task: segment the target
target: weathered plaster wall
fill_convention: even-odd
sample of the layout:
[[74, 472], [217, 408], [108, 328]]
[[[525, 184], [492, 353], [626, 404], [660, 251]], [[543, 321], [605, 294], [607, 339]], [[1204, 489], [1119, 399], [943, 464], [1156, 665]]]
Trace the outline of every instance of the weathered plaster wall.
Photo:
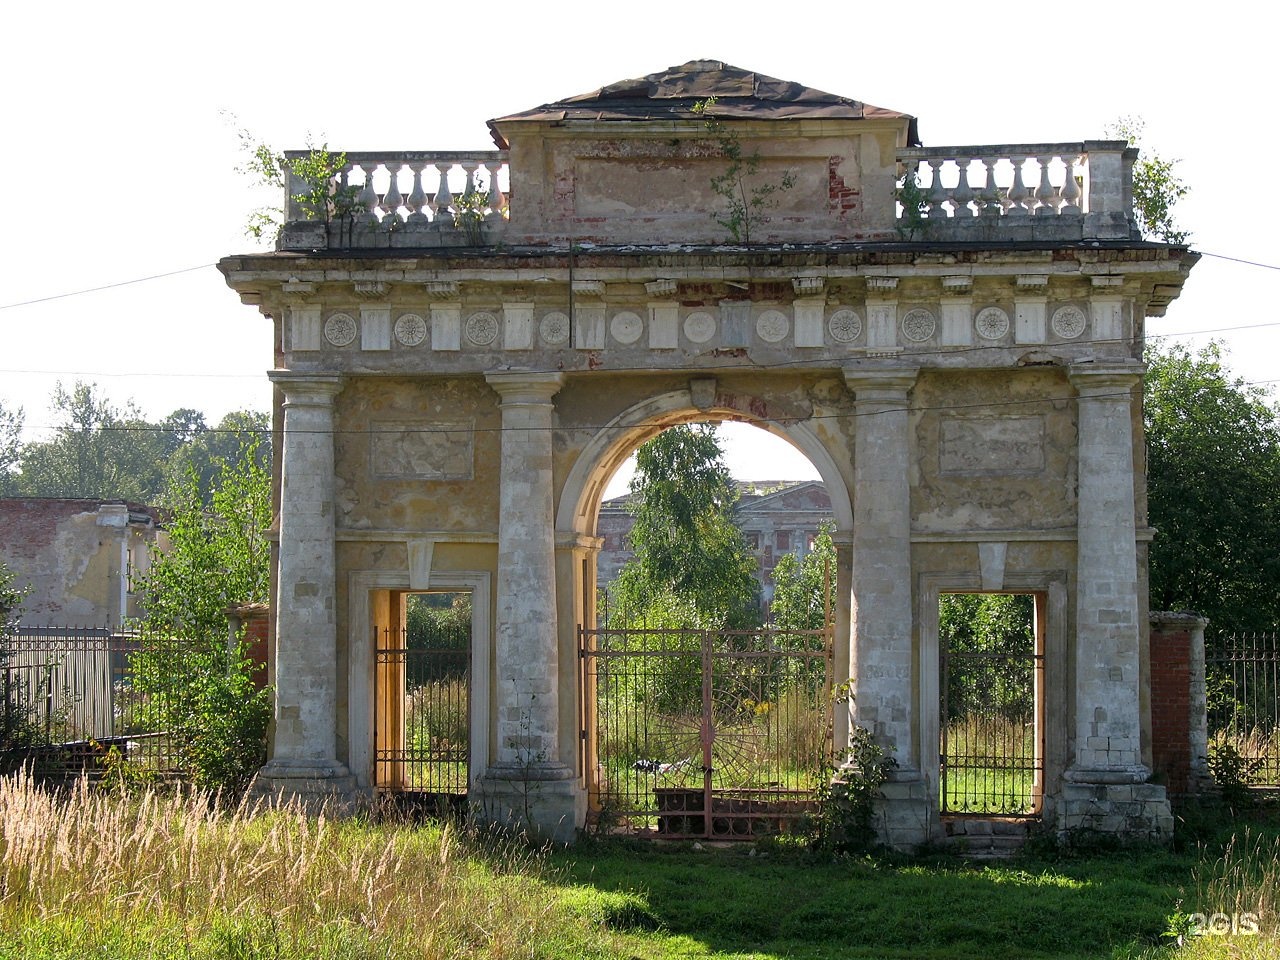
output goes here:
[[121, 501], [16, 498], [0, 500], [0, 558], [15, 575], [14, 586], [28, 591], [22, 603], [21, 622], [27, 626], [71, 626], [118, 627], [124, 619], [142, 613], [129, 579], [144, 576], [150, 567], [150, 546], [157, 543], [163, 548], [167, 539], [157, 527], [154, 509]]
[[1076, 437], [1074, 393], [1061, 368], [1034, 368], [1020, 371], [922, 372], [913, 394], [913, 434], [917, 445], [912, 474], [912, 529], [919, 533], [1001, 530], [1071, 531], [1076, 523]]

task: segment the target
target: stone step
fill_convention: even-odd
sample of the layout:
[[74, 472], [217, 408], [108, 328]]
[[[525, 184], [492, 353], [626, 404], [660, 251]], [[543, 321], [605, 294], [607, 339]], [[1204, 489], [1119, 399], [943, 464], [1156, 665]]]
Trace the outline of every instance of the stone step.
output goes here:
[[944, 835], [943, 847], [966, 857], [977, 859], [1001, 859], [1011, 857], [1020, 851], [1027, 838], [1030, 821], [1011, 818], [949, 818], [943, 820]]

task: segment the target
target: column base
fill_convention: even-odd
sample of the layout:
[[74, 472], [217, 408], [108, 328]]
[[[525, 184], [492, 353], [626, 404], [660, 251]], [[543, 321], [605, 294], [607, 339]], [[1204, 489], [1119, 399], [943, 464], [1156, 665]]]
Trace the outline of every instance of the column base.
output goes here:
[[248, 789], [248, 798], [273, 803], [297, 803], [307, 814], [348, 812], [353, 806], [357, 792], [355, 779], [346, 766], [337, 761], [304, 762], [271, 760], [255, 776]]
[[925, 780], [921, 778], [904, 779], [899, 777], [885, 782], [880, 789], [881, 797], [876, 806], [876, 822], [878, 839], [886, 848], [901, 852], [911, 852], [933, 839], [940, 829], [937, 798], [927, 787]]
[[1123, 841], [1145, 840], [1166, 843], [1172, 840], [1174, 821], [1165, 786], [1154, 783], [1110, 780], [1105, 782], [1081, 782], [1077, 777], [1084, 771], [1076, 771], [1076, 776], [1062, 783], [1058, 809], [1057, 824], [1059, 835], [1065, 837], [1072, 832], [1085, 831], [1112, 836]]
[[585, 824], [587, 802], [586, 793], [573, 770], [557, 764], [511, 765], [493, 765], [480, 780], [471, 800], [472, 811], [477, 820], [529, 835], [539, 840], [564, 845], [575, 842], [578, 830]]

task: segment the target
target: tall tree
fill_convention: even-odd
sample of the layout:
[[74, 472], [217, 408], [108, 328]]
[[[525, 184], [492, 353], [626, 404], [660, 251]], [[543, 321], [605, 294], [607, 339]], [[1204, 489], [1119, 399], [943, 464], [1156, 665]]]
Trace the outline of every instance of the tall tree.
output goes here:
[[1148, 453], [1149, 522], [1159, 531], [1150, 549], [1151, 604], [1154, 609], [1190, 609], [1207, 616], [1220, 629], [1274, 629], [1280, 622], [1280, 550], [1280, 414], [1262, 391], [1231, 377], [1223, 365], [1219, 345], [1213, 342], [1195, 354], [1180, 346], [1149, 350], [1144, 412]]
[[824, 522], [814, 540], [813, 547], [801, 560], [791, 553], [780, 557], [773, 571], [774, 591], [770, 606], [770, 618], [777, 627], [801, 630], [815, 630], [824, 628], [828, 611], [833, 608], [834, 584], [836, 573], [836, 552], [832, 535], [833, 525], [829, 522]]
[[[209, 503], [216, 480], [226, 464], [238, 466], [241, 456], [252, 456], [259, 467], [266, 470], [270, 459], [270, 427], [268, 414], [256, 411], [240, 410], [227, 413], [215, 427], [205, 427], [202, 414], [198, 428], [191, 430], [181, 443], [177, 444], [168, 457], [165, 467], [166, 474], [170, 481], [184, 477], [189, 470], [194, 470], [199, 481], [200, 492], [205, 504]], [[175, 411], [169, 420], [189, 411]]]
[[712, 425], [684, 425], [670, 428], [642, 445], [637, 452], [637, 472], [631, 483], [633, 523], [630, 539], [635, 555], [620, 572], [617, 583], [622, 606], [634, 612], [663, 610], [682, 622], [668, 625], [744, 628], [757, 624], [755, 561], [735, 523], [733, 513], [738, 495]]
[[[1173, 208], [1190, 190], [1174, 169], [1179, 161], [1166, 159], [1152, 151], [1143, 151], [1133, 167], [1133, 206], [1140, 230], [1145, 238], [1177, 244], [1185, 243], [1189, 238], [1189, 232], [1180, 228], [1173, 218]], [[1131, 147], [1140, 147], [1145, 125], [1143, 119], [1136, 117], [1123, 117], [1107, 127], [1107, 136], [1127, 140]]]
[[162, 487], [163, 444], [155, 426], [145, 420], [140, 410], [131, 401], [121, 408], [113, 405], [100, 393], [96, 385], [78, 381], [69, 392], [59, 382], [52, 398], [52, 411], [57, 422], [52, 440], [27, 444], [22, 450], [18, 488], [23, 495], [76, 498], [115, 498], [145, 502], [155, 500]]
[[17, 476], [15, 471], [21, 457], [21, 434], [24, 420], [22, 408], [8, 409], [0, 404], [0, 496], [10, 496], [17, 492]]
[[269, 589], [270, 476], [252, 449], [233, 460], [220, 460], [207, 508], [194, 468], [172, 483], [167, 494], [169, 548], [153, 554], [150, 571], [138, 586], [147, 612], [141, 626], [143, 652], [134, 656], [135, 684], [145, 696], [152, 721], [174, 734], [183, 767], [197, 785], [241, 790], [263, 760], [270, 707], [267, 694], [253, 684], [254, 666], [246, 660], [242, 644], [228, 642], [226, 609], [233, 604], [267, 601]]

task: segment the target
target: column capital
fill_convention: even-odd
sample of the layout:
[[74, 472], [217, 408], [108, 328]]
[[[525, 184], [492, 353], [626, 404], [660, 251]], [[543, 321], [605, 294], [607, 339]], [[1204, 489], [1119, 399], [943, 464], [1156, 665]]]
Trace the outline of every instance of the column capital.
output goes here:
[[1067, 369], [1068, 378], [1082, 398], [1105, 398], [1126, 399], [1115, 395], [1130, 390], [1139, 383], [1146, 370], [1145, 365], [1137, 362], [1121, 362], [1117, 363], [1094, 363], [1070, 365]]
[[846, 384], [855, 393], [855, 401], [872, 400], [904, 400], [918, 377], [919, 367], [912, 365], [878, 363], [865, 364], [854, 361], [844, 366], [843, 371]]
[[342, 375], [326, 374], [308, 374], [287, 370], [270, 370], [268, 374], [269, 379], [284, 391], [286, 404], [293, 405], [306, 404], [310, 405], [331, 406], [333, 400], [345, 385], [345, 379]]
[[565, 376], [561, 373], [543, 373], [524, 371], [498, 371], [486, 373], [485, 378], [488, 383], [500, 396], [503, 406], [522, 404], [549, 404], [552, 398], [563, 386]]

